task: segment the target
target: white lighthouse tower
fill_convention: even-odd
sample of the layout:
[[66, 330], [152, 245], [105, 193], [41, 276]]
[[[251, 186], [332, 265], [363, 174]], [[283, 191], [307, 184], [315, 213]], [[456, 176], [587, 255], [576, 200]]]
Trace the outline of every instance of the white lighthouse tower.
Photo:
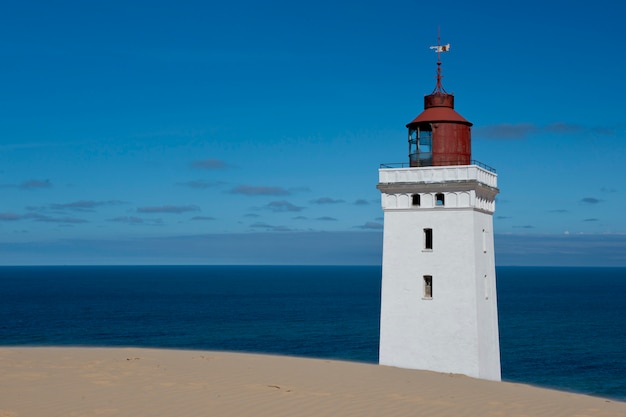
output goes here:
[[449, 50], [449, 45], [434, 48], [438, 54], [436, 89], [424, 98], [424, 111], [408, 124], [409, 142], [409, 164], [382, 165], [379, 171], [379, 188], [384, 212], [384, 231], [379, 362], [383, 365], [461, 374], [483, 379], [500, 380], [500, 358], [492, 218], [495, 208], [495, 197], [498, 192], [496, 170], [471, 160], [471, 123], [454, 110], [454, 96], [445, 92], [442, 86], [440, 53]]

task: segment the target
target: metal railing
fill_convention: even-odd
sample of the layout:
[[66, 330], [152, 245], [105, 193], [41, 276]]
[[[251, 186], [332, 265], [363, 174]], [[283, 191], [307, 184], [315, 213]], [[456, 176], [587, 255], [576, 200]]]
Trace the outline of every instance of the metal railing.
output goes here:
[[[380, 169], [406, 168], [410, 168], [411, 166], [409, 162], [404, 162], [400, 163], [388, 163], [380, 164]], [[469, 165], [475, 165], [495, 174], [496, 173], [496, 169], [486, 164], [476, 160], [471, 160]], [[421, 165], [417, 167], [431, 167], [435, 165], [430, 164], [428, 165]], [[447, 165], [436, 165], [439, 167], [445, 166]]]

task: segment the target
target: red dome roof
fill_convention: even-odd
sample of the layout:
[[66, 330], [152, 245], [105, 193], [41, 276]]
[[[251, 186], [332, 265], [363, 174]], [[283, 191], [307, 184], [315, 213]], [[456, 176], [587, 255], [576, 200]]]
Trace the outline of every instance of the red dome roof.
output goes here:
[[467, 120], [454, 110], [454, 96], [441, 91], [437, 90], [431, 94], [424, 97], [424, 111], [406, 126], [411, 127], [412, 125], [427, 122], [425, 123], [440, 122], [449, 122], [465, 124], [472, 127], [472, 123]]
[[467, 120], [458, 113], [453, 109], [449, 107], [431, 107], [426, 109], [406, 126], [409, 127], [415, 124], [427, 122], [451, 122], [460, 123], [472, 126], [472, 123]]

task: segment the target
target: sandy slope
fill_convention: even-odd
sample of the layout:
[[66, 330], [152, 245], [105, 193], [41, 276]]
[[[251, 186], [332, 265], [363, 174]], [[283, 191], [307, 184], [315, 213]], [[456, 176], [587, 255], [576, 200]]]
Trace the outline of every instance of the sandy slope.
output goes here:
[[446, 416], [463, 417], [510, 416], [581, 417], [626, 416], [626, 403], [508, 383], [484, 381], [462, 376], [413, 371], [367, 364], [286, 357], [216, 352], [161, 350], [130, 348], [0, 348], [0, 417], [145, 416], [254, 416], [258, 417], [355, 416]]

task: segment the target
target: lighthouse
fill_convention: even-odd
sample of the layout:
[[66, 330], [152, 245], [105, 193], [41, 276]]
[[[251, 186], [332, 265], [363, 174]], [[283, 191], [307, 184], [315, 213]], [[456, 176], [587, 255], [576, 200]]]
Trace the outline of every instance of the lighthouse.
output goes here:
[[381, 365], [467, 375], [476, 378], [495, 380], [501, 379], [494, 248], [493, 217], [498, 190], [496, 171], [492, 168], [471, 159], [471, 123], [454, 110], [454, 95], [446, 92], [442, 86], [441, 53], [449, 51], [450, 45], [439, 44], [431, 48], [437, 53], [437, 73], [435, 90], [424, 98], [424, 110], [408, 124], [408, 162], [397, 164], [383, 164], [379, 170], [379, 183], [384, 219], [379, 361]]

